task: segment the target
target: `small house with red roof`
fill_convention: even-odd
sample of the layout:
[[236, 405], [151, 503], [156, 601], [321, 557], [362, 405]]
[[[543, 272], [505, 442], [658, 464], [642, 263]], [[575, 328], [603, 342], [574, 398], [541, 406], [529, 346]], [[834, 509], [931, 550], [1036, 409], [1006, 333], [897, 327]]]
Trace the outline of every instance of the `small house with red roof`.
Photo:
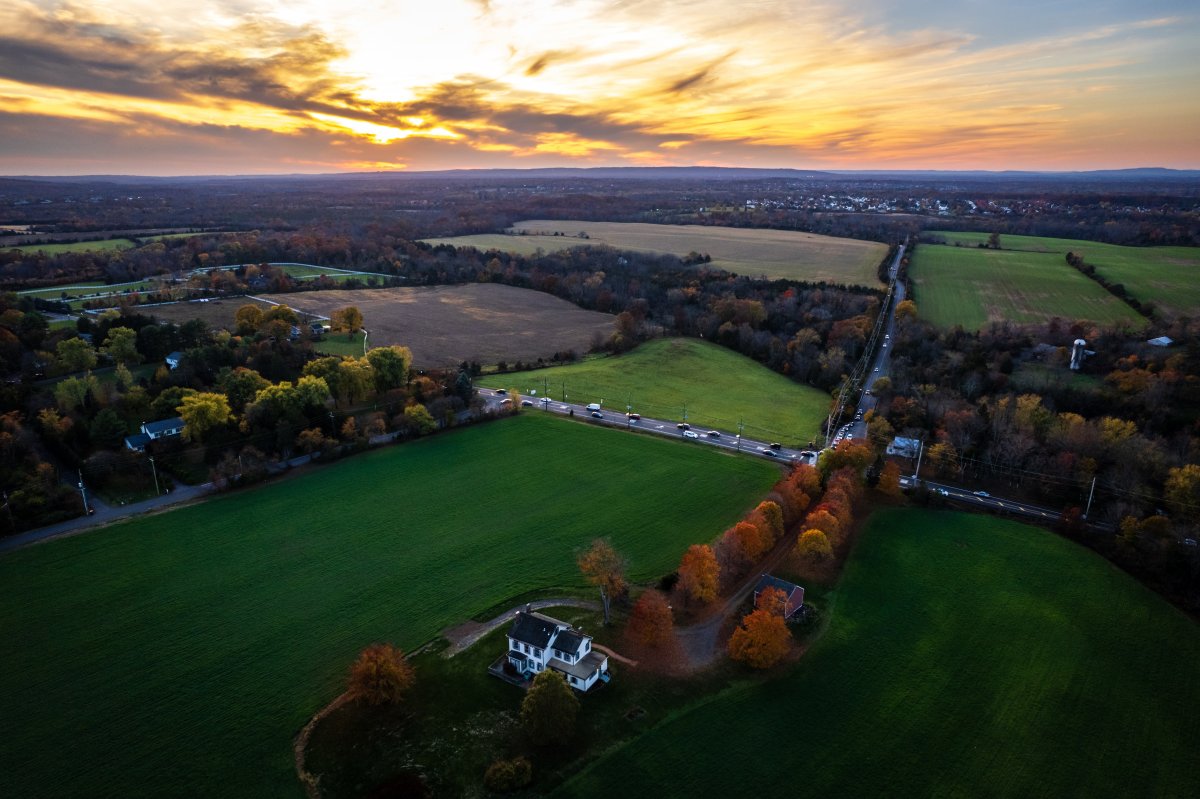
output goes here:
[[804, 588], [788, 581], [766, 574], [762, 574], [754, 589], [754, 602], [757, 607], [760, 594], [768, 588], [774, 588], [782, 592], [785, 596], [784, 619], [790, 618], [804, 606]]

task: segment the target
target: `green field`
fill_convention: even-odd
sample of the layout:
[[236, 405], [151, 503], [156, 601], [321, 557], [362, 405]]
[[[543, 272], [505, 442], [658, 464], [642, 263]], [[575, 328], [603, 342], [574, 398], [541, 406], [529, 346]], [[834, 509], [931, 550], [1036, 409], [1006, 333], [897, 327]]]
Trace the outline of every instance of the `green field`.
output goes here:
[[[1086, 263], [1096, 266], [1097, 272], [1110, 282], [1123, 284], [1130, 295], [1144, 303], [1149, 301], [1168, 315], [1194, 315], [1200, 312], [1200, 247], [1130, 247], [1080, 240], [1008, 235], [1001, 235], [1001, 246], [1006, 249], [1057, 254], [1065, 264], [1065, 253], [1070, 252], [1082, 255]], [[987, 233], [934, 232], [930, 235], [942, 236], [950, 243], [959, 242], [971, 246], [987, 241]]]
[[22, 245], [4, 248], [33, 253], [40, 251], [50, 255], [75, 252], [102, 251], [129, 249], [137, 245], [129, 238], [114, 238], [104, 240], [72, 242], [51, 244]]
[[490, 388], [515, 388], [526, 393], [535, 388], [540, 396], [548, 388], [551, 399], [562, 400], [564, 389], [568, 400], [575, 403], [601, 402], [607, 408], [623, 412], [630, 403], [636, 412], [659, 419], [682, 421], [685, 406], [689, 424], [736, 432], [739, 420], [744, 420], [746, 437], [777, 439], [790, 445], [806, 443], [816, 435], [829, 407], [829, 397], [819, 390], [796, 383], [750, 359], [719, 346], [696, 338], [654, 339], [621, 356], [586, 360], [580, 363], [525, 372], [484, 376], [476, 382]]
[[583, 591], [572, 551], [603, 534], [629, 557], [632, 577], [648, 581], [672, 569], [688, 544], [709, 539], [754, 504], [777, 478], [779, 469], [752, 459], [532, 414], [380, 450], [274, 484], [0, 557], [0, 633], [9, 644], [0, 656], [0, 713], [6, 733], [0, 752], [0, 796], [301, 796], [292, 768], [291, 740], [310, 716], [343, 690], [346, 670], [362, 646], [384, 639], [410, 649], [448, 626], [534, 590]]
[[527, 231], [530, 235], [486, 234], [427, 240], [430, 244], [447, 244], [532, 254], [539, 248], [548, 252], [580, 246], [608, 245], [618, 249], [667, 253], [683, 256], [693, 252], [711, 255], [713, 266], [752, 276], [880, 287], [876, 269], [887, 252], [887, 246], [880, 243], [824, 236], [794, 231], [734, 228], [711, 226], [544, 220], [527, 220], [513, 224], [512, 231]]
[[72, 307], [78, 309], [82, 304], [81, 297], [95, 299], [137, 292], [158, 290], [164, 285], [156, 279], [144, 280], [111, 285], [96, 281], [62, 286], [55, 286], [18, 292], [21, 296], [29, 296], [49, 300], [61, 300], [66, 296]]
[[1102, 324], [1123, 324], [1136, 328], [1144, 326], [1145, 320], [1122, 301], [1111, 295], [1099, 285], [1065, 263], [1064, 257], [1054, 253], [1002, 250], [923, 244], [916, 249], [909, 271], [919, 315], [941, 327], [961, 326], [973, 331], [993, 322], [1011, 321], [1018, 324], [1043, 323], [1055, 317], [1068, 321], [1087, 320]]
[[897, 509], [873, 516], [837, 590], [831, 627], [789, 675], [731, 691], [646, 733], [598, 760], [560, 791], [561, 796], [764, 796], [798, 788], [804, 796], [1189, 797], [1200, 795], [1200, 686], [1195, 667], [1200, 660], [1200, 626], [1101, 558], [1044, 530], [981, 516]]

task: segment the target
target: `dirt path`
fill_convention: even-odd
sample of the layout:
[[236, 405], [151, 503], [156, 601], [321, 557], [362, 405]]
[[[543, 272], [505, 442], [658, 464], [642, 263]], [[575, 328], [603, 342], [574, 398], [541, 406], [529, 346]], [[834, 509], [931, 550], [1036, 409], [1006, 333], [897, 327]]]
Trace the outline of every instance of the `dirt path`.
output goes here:
[[706, 617], [694, 624], [676, 629], [676, 635], [691, 670], [699, 670], [708, 666], [717, 658], [722, 629], [751, 593], [761, 574], [773, 571], [789, 553], [794, 543], [794, 535], [790, 534], [783, 537], [768, 557], [758, 565], [721, 604], [712, 609]]
[[519, 605], [486, 622], [469, 621], [442, 631], [441, 635], [449, 641], [450, 645], [443, 654], [444, 657], [451, 657], [462, 652], [488, 633], [509, 622], [517, 612], [528, 607], [533, 610], [538, 610], [551, 607], [571, 607], [592, 610], [600, 610], [602, 606], [596, 601], [571, 598], [558, 598], [541, 600]]
[[294, 741], [294, 759], [297, 775], [304, 789], [308, 799], [320, 799], [318, 778], [307, 772], [305, 768], [305, 753], [310, 736], [318, 723], [350, 700], [349, 692], [342, 694], [315, 715], [310, 720], [301, 731]]

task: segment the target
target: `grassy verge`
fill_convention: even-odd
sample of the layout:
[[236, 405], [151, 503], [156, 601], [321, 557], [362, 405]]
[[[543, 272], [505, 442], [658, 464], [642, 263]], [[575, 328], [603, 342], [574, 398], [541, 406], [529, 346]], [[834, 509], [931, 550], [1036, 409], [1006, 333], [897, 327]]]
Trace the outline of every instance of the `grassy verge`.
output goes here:
[[736, 433], [739, 421], [744, 421], [746, 436], [781, 440], [788, 444], [804, 444], [816, 435], [830, 403], [827, 394], [794, 382], [741, 355], [702, 340], [681, 338], [652, 340], [621, 356], [587, 360], [580, 363], [525, 372], [480, 377], [479, 385], [496, 388], [516, 388], [525, 393], [533, 390], [559, 401], [565, 396], [573, 403], [602, 402], [605, 407], [622, 412], [631, 404], [634, 411], [660, 419], [682, 420], [685, 407], [688, 422], [697, 427], [711, 427]]

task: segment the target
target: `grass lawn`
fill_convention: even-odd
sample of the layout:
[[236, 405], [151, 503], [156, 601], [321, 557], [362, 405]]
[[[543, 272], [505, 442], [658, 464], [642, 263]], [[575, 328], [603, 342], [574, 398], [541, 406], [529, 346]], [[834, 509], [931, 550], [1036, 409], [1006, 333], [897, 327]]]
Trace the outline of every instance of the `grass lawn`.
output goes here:
[[[1006, 249], [1056, 254], [1063, 262], [1067, 251], [1082, 255], [1086, 262], [1095, 266], [1098, 273], [1111, 282], [1123, 284], [1130, 295], [1142, 302], [1150, 302], [1169, 315], [1194, 315], [1200, 311], [1200, 247], [1129, 247], [1081, 240], [1001, 235], [1001, 245]], [[937, 232], [932, 234], [944, 237], [950, 243], [957, 241], [972, 246], [986, 241], [988, 234]]]
[[409, 649], [481, 610], [538, 589], [585, 591], [572, 552], [602, 534], [628, 555], [633, 578], [650, 580], [672, 569], [688, 544], [709, 539], [759, 500], [779, 475], [777, 467], [751, 459], [551, 418], [528, 415], [364, 454], [284, 481], [0, 557], [0, 633], [9, 644], [0, 656], [0, 716], [8, 733], [0, 755], [0, 796], [300, 796], [292, 768], [291, 740], [311, 715], [342, 691], [347, 668], [361, 647], [383, 639]]
[[361, 331], [354, 334], [352, 338], [348, 338], [344, 333], [329, 333], [322, 340], [313, 342], [313, 348], [316, 352], [327, 355], [348, 356], [361, 357], [364, 353], [364, 335]]
[[[820, 281], [878, 287], [877, 267], [888, 251], [885, 244], [792, 231], [734, 228], [713, 226], [547, 220], [528, 220], [514, 223], [512, 229], [540, 235], [487, 234], [428, 240], [432, 244], [448, 244], [531, 254], [540, 248], [549, 252], [579, 246], [608, 245], [618, 249], [668, 253], [684, 256], [692, 252], [706, 253], [712, 257], [712, 265], [741, 274], [815, 282]], [[586, 232], [588, 238], [579, 238], [579, 232]]]
[[1200, 658], [1200, 626], [1099, 557], [1046, 531], [989, 517], [907, 509], [880, 512], [871, 519], [837, 590], [831, 626], [795, 669], [776, 680], [739, 688], [673, 719], [596, 761], [559, 792], [563, 796], [765, 796], [798, 786], [811, 796], [990, 796], [1186, 797], [1200, 795], [1200, 778], [1195, 743], [1200, 732], [1200, 685], [1194, 673]]
[[979, 329], [992, 322], [1010, 321], [1020, 324], [1047, 322], [1055, 316], [1068, 321], [1088, 320], [1102, 324], [1125, 324], [1135, 328], [1144, 326], [1145, 320], [1123, 302], [1065, 263], [1063, 256], [1051, 253], [1004, 250], [997, 251], [965, 247], [922, 244], [916, 249], [909, 272], [913, 286], [913, 297], [921, 316], [942, 327], [962, 326], [966, 329]]
[[24, 252], [44, 252], [48, 254], [59, 254], [63, 253], [128, 249], [135, 247], [135, 243], [127, 238], [114, 238], [102, 240], [70, 242], [64, 243], [23, 245], [4, 248], [17, 250]]
[[828, 412], [829, 397], [819, 390], [796, 383], [735, 352], [695, 338], [654, 339], [621, 356], [586, 360], [579, 363], [524, 372], [479, 377], [478, 384], [494, 388], [515, 388], [524, 393], [536, 388], [540, 396], [548, 388], [551, 398], [562, 400], [564, 388], [568, 399], [579, 404], [602, 401], [605, 407], [623, 412], [627, 404], [632, 404], [635, 412], [661, 419], [681, 420], [686, 405], [688, 422], [697, 427], [712, 427], [736, 433], [739, 419], [745, 420], [745, 436], [778, 439], [790, 445], [806, 443], [819, 432], [820, 423]]

